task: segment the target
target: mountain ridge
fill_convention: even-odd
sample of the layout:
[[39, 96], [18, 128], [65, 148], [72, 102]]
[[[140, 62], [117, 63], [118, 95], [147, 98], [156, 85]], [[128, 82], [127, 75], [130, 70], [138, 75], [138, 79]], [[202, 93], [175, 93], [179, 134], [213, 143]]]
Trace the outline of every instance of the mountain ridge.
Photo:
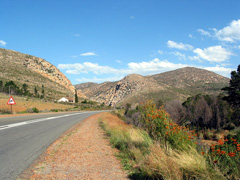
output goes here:
[[[90, 99], [111, 106], [120, 106], [126, 104], [126, 103], [137, 104], [144, 100], [151, 99], [160, 99], [164, 101], [173, 100], [173, 99], [184, 100], [188, 97], [194, 95], [201, 93], [213, 94], [221, 92], [221, 88], [228, 85], [229, 79], [210, 71], [197, 68], [193, 67], [185, 67], [175, 70], [166, 72], [153, 75], [144, 76], [136, 74], [130, 74], [118, 81], [114, 82], [106, 82], [99, 84], [93, 83], [89, 86], [82, 88], [81, 84], [79, 85], [75, 85], [76, 89], [82, 90], [83, 94]], [[86, 85], [87, 83], [83, 83]]]

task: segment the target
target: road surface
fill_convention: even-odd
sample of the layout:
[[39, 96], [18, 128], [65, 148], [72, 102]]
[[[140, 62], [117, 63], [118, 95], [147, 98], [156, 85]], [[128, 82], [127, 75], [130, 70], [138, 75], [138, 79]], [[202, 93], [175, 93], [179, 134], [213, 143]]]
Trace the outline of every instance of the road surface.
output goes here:
[[53, 114], [46, 114], [26, 116], [16, 117], [0, 118], [0, 180], [15, 180], [21, 172], [31, 165], [36, 158], [45, 151], [48, 146], [52, 143], [62, 134], [67, 130], [77, 123], [92, 115], [97, 113], [100, 111], [94, 111], [90, 112], [77, 112]]

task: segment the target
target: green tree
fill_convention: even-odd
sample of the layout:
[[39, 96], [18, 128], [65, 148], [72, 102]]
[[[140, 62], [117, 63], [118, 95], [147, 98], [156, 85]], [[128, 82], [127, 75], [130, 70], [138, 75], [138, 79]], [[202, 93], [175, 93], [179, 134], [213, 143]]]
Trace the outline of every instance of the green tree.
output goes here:
[[85, 104], [89, 102], [85, 99], [85, 100], [80, 103], [83, 103]]
[[78, 99], [77, 90], [75, 88], [75, 103], [78, 103]]
[[227, 92], [225, 93], [229, 94], [223, 98], [225, 100], [235, 108], [237, 109], [240, 108], [240, 65], [238, 65], [238, 67], [237, 71], [232, 71], [231, 74], [231, 79], [229, 83], [229, 86], [224, 88], [221, 89]]
[[4, 86], [3, 89], [3, 90], [5, 93], [9, 93], [9, 89], [10, 91], [11, 94], [16, 94], [16, 95], [20, 94], [20, 90], [18, 86], [12, 81], [7, 81]]
[[4, 81], [0, 80], [0, 91], [3, 91], [3, 82]]
[[22, 91], [23, 95], [26, 95], [24, 96], [28, 95], [29, 91], [28, 89], [28, 85], [24, 83], [22, 86]]
[[35, 97], [39, 97], [38, 91], [36, 85], [34, 88], [34, 93]]
[[45, 96], [45, 94], [44, 85], [42, 85], [42, 93], [40, 97], [42, 100]]

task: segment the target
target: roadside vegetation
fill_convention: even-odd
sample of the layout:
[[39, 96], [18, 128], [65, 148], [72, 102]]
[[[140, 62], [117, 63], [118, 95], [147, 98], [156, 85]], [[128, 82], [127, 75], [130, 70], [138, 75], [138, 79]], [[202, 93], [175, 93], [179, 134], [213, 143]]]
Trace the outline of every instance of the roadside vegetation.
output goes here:
[[232, 72], [232, 77], [229, 87], [224, 88], [228, 96], [222, 94], [217, 96], [199, 95], [189, 98], [183, 103], [170, 102], [164, 107], [160, 100], [156, 106], [152, 101], [147, 101], [132, 109], [130, 103], [126, 105], [125, 109], [118, 109], [115, 113], [119, 118], [117, 119], [110, 116], [101, 120], [100, 124], [109, 136], [112, 146], [120, 150], [118, 155], [129, 175], [133, 179], [164, 179], [168, 180], [195, 179], [226, 179], [237, 180], [240, 176], [240, 132], [239, 128], [240, 96], [239, 90], [240, 82], [240, 64], [237, 71]]
[[[81, 102], [75, 103], [60, 103], [51, 101], [46, 99], [42, 99], [34, 97], [30, 97], [21, 95], [13, 95], [13, 97], [16, 103], [16, 105], [12, 105], [13, 114], [34, 113], [38, 113], [57, 112], [72, 111], [93, 110], [100, 110], [111, 109], [111, 107], [91, 101], [87, 100], [82, 100]], [[4, 115], [11, 114], [11, 106], [7, 104], [8, 100], [10, 99], [9, 94], [0, 92], [0, 115]]]

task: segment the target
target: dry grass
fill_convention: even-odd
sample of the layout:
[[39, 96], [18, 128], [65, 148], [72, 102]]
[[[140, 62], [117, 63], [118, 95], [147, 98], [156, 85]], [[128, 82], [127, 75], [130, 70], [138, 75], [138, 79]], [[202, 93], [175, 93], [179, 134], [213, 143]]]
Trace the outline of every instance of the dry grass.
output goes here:
[[[16, 103], [17, 104], [12, 106], [13, 110], [13, 113], [17, 113], [25, 111], [30, 108], [34, 108], [35, 106], [38, 110], [42, 111], [54, 109], [59, 109], [63, 110], [72, 108], [74, 106], [69, 105], [59, 104], [52, 102], [45, 102], [44, 100], [40, 99], [23, 97], [15, 96], [13, 96], [14, 99]], [[9, 101], [9, 96], [3, 93], [0, 93], [0, 110], [9, 110], [10, 112], [11, 108], [10, 105], [7, 105], [8, 99]]]
[[151, 152], [146, 158], [144, 162], [141, 167], [147, 175], [155, 179], [160, 179], [177, 180], [181, 180], [183, 176], [183, 174], [181, 170], [176, 161], [169, 156], [167, 156], [163, 149], [158, 144], [157, 146], [156, 144], [151, 147]]
[[144, 131], [141, 130], [133, 127], [133, 125], [131, 125], [127, 124], [115, 115], [108, 113], [104, 113], [102, 117], [102, 121], [106, 126], [104, 127], [108, 130], [106, 131], [116, 132], [113, 134], [119, 134], [126, 135], [131, 143], [143, 143], [146, 139], [146, 137], [144, 135]]
[[183, 170], [186, 177], [196, 178], [200, 178], [209, 179], [208, 169], [206, 160], [197, 150], [192, 147], [189, 146], [189, 147], [188, 151], [175, 151], [171, 150], [170, 155], [173, 161], [177, 162], [179, 168]]
[[188, 151], [177, 151], [170, 148], [166, 149], [162, 149], [159, 144], [156, 144], [152, 145], [150, 154], [146, 156], [145, 160], [141, 167], [147, 175], [155, 179], [157, 179], [161, 177], [164, 179], [173, 180], [178, 179], [176, 180], [187, 179], [211, 179], [212, 174], [209, 172], [208, 168], [207, 163], [204, 157], [196, 151], [196, 149], [189, 147]]

